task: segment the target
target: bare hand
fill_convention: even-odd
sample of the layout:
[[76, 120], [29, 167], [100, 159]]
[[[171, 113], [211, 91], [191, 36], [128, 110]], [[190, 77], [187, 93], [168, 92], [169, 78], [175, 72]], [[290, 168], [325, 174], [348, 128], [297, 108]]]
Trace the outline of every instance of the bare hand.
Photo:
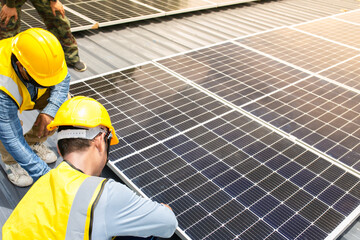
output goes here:
[[6, 26], [11, 18], [12, 17], [14, 17], [16, 23], [17, 19], [18, 21], [18, 16], [16, 8], [10, 8], [5, 4], [2, 8], [0, 13], [0, 17], [1, 21], [4, 21], [5, 19], [5, 26]]
[[38, 126], [39, 128], [38, 136], [39, 138], [48, 136], [48, 135], [52, 132], [47, 130], [47, 126], [53, 119], [54, 118], [46, 114], [42, 113], [40, 113], [37, 118], [34, 124], [34, 126]]
[[61, 14], [64, 19], [65, 15], [65, 11], [62, 4], [59, 0], [55, 1], [57, 2], [50, 1], [50, 5], [53, 15], [56, 16], [56, 11], [57, 11]]
[[171, 210], [173, 209], [168, 205], [163, 203], [162, 203], [161, 204], [163, 205]]

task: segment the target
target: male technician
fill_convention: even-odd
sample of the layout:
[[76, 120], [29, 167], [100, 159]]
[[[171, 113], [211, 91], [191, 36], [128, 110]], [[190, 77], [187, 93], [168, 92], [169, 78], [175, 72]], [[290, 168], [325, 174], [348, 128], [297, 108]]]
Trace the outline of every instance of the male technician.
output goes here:
[[[32, 28], [20, 33], [14, 37], [5, 39], [0, 41], [0, 152], [2, 161], [8, 178], [14, 185], [22, 187], [28, 186], [50, 170], [47, 164], [56, 161], [57, 155], [49, 149], [43, 144], [47, 138], [51, 133], [45, 128], [52, 120], [61, 104], [66, 100], [69, 89], [70, 76], [65, 62], [64, 53], [60, 44], [56, 37], [48, 31], [38, 28]], [[21, 122], [18, 116], [18, 111], [37, 109], [41, 110], [31, 130], [24, 137]]]
[[67, 101], [61, 106], [54, 119], [48, 126], [49, 131], [58, 128], [58, 150], [64, 160], [59, 166], [40, 178], [31, 188], [17, 206], [5, 224], [2, 230], [4, 240], [11, 239], [67, 239], [71, 240], [80, 239], [110, 239], [114, 236], [123, 236], [121, 240], [131, 236], [130, 240], [154, 236], [165, 238], [171, 237], [177, 226], [177, 221], [173, 212], [168, 206], [140, 197], [124, 185], [115, 181], [98, 177], [107, 162], [110, 145], [118, 144], [118, 140], [106, 109], [98, 102], [91, 98], [77, 96]]

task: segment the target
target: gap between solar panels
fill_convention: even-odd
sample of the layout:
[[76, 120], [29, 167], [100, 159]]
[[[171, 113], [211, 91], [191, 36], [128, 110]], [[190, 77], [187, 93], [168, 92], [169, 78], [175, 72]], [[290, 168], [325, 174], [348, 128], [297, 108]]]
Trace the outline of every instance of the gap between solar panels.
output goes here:
[[[310, 64], [322, 56], [315, 55], [303, 62], [300, 56], [312, 43], [320, 53], [335, 42], [327, 43], [292, 29], [277, 29], [260, 34], [207, 47], [115, 72], [72, 84], [70, 89], [73, 94], [93, 97], [101, 102], [108, 110], [121, 141], [111, 150], [109, 166], [137, 192], [156, 201], [170, 203], [179, 221], [178, 234], [185, 239], [293, 239], [298, 238], [321, 239], [335, 239], [360, 213], [360, 184], [358, 174], [347, 156], [355, 149], [353, 138], [357, 136], [347, 128], [337, 127], [345, 121], [344, 127], [357, 122], [358, 105], [352, 105], [359, 96], [350, 89], [357, 89], [356, 84], [347, 89], [340, 86], [354, 84], [349, 80], [336, 85], [338, 80], [331, 75], [321, 76], [336, 66], [340, 66], [357, 57], [344, 46], [337, 47], [333, 58], [328, 61]], [[301, 37], [302, 51], [293, 48], [290, 52], [298, 57], [293, 58], [282, 49], [294, 34]], [[283, 40], [278, 46], [270, 41], [266, 47], [260, 44], [266, 38]], [[326, 119], [343, 120], [329, 125], [323, 118], [324, 114]], [[331, 154], [338, 154], [341, 164], [329, 160], [337, 158]], [[346, 137], [344, 142], [336, 136]], [[321, 124], [328, 127], [323, 130]]]

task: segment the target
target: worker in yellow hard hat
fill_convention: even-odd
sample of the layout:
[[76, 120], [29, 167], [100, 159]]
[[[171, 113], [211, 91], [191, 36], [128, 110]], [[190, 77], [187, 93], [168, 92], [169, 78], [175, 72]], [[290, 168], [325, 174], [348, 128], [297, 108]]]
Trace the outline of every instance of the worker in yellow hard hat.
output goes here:
[[[60, 106], [66, 99], [68, 94], [70, 78], [65, 61], [64, 53], [60, 44], [56, 37], [48, 31], [38, 28], [32, 28], [20, 33], [12, 38], [5, 39], [0, 41], [0, 153], [3, 164], [2, 165], [10, 181], [17, 186], [23, 187], [31, 185], [35, 179], [36, 180], [50, 170], [47, 164], [56, 161], [57, 155], [43, 144], [47, 138], [52, 133], [45, 128], [52, 120]], [[36, 109], [41, 110], [33, 126], [29, 132], [24, 135], [18, 113], [22, 111]]]
[[77, 96], [67, 101], [61, 106], [54, 119], [48, 126], [49, 131], [58, 128], [58, 150], [64, 161], [42, 177], [33, 185], [14, 210], [2, 228], [3, 239], [112, 239], [113, 236], [122, 236], [121, 239], [150, 239], [154, 236], [165, 238], [172, 236], [177, 226], [176, 217], [168, 205], [162, 204], [140, 197], [124, 185], [111, 179], [104, 179], [99, 176], [107, 161], [110, 146], [119, 142], [106, 109], [98, 102], [92, 98]]

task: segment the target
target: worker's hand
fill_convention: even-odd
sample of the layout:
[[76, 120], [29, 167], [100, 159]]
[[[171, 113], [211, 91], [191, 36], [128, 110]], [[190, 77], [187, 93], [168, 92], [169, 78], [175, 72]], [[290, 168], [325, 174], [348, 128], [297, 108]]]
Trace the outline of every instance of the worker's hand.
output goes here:
[[62, 4], [59, 0], [55, 1], [57, 2], [50, 1], [50, 5], [53, 15], [56, 16], [56, 11], [57, 11], [61, 14], [64, 19], [65, 15], [65, 11], [64, 8]]
[[38, 136], [39, 138], [48, 136], [48, 135], [52, 132], [47, 130], [47, 126], [53, 119], [54, 118], [46, 114], [42, 113], [40, 113], [37, 118], [34, 124], [35, 127], [36, 125], [39, 129]]
[[173, 209], [168, 205], [163, 203], [162, 203], [161, 204], [165, 206], [171, 210]]
[[18, 20], [18, 16], [16, 8], [10, 8], [5, 4], [2, 8], [0, 13], [0, 17], [1, 21], [4, 21], [5, 19], [5, 25], [6, 27], [8, 23], [12, 16], [13, 18], [14, 16], [15, 22]]

